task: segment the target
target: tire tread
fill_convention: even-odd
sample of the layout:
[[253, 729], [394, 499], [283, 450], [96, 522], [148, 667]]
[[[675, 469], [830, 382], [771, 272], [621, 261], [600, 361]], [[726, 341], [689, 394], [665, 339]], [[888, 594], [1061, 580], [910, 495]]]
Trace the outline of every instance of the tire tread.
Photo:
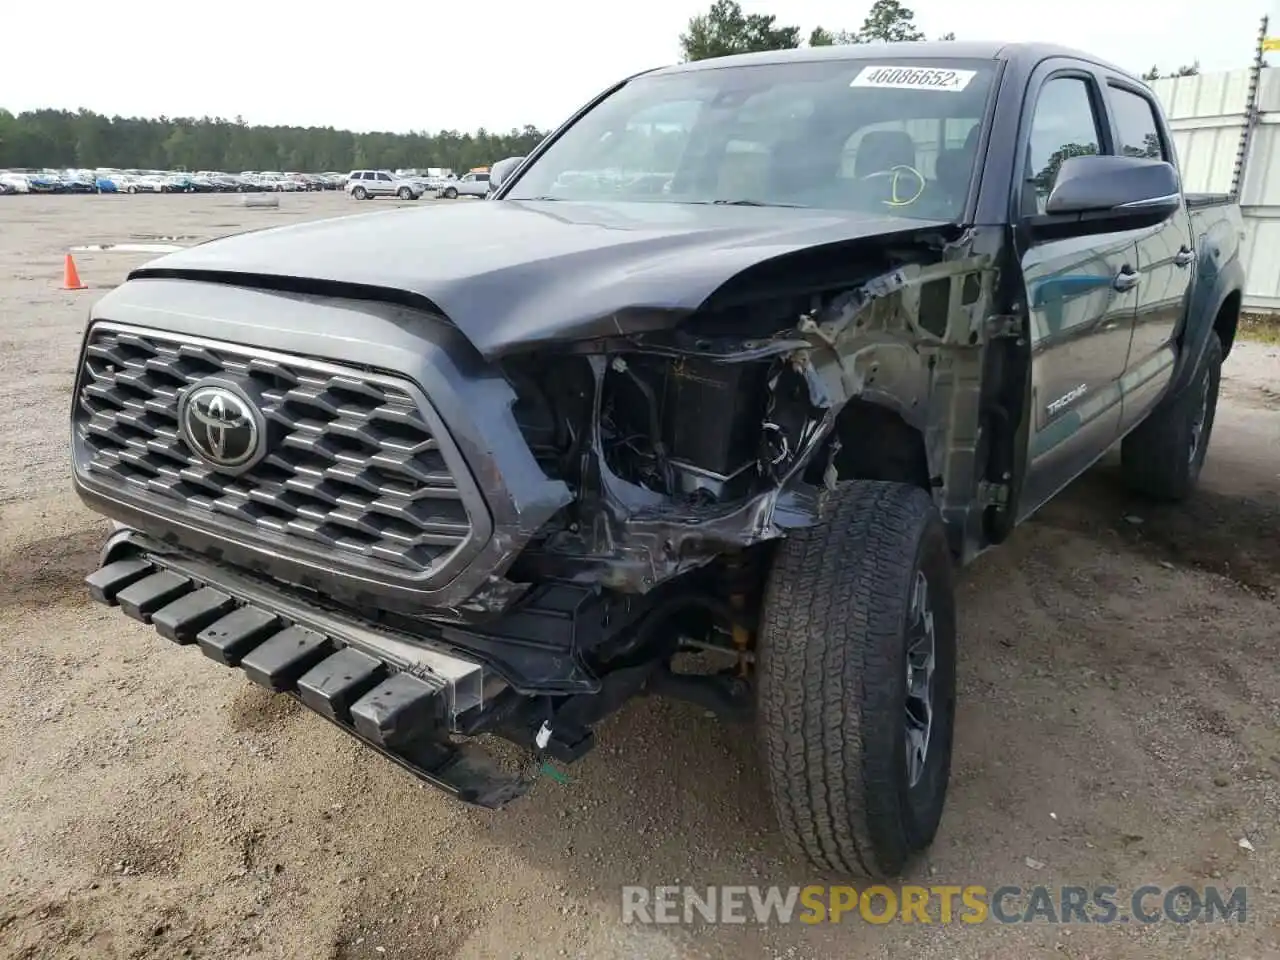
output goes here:
[[900, 720], [895, 688], [872, 680], [891, 674], [910, 600], [904, 585], [912, 582], [922, 540], [944, 534], [930, 496], [919, 488], [889, 482], [855, 481], [842, 484], [824, 497], [822, 522], [793, 534], [779, 546], [765, 592], [761, 630], [760, 697], [761, 738], [769, 784], [781, 828], [789, 844], [823, 870], [874, 877], [899, 870], [914, 846], [901, 812], [899, 777], [891, 751], [866, 749], [871, 742], [893, 741]]

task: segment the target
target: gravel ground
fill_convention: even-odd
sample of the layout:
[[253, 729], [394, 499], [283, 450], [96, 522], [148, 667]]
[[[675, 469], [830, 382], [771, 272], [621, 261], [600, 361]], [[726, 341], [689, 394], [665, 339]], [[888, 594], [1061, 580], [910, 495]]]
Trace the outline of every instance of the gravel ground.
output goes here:
[[461, 808], [292, 704], [88, 601], [79, 581], [92, 567], [105, 527], [70, 495], [64, 442], [76, 349], [90, 303], [145, 257], [106, 253], [76, 257], [87, 292], [58, 290], [67, 247], [166, 236], [206, 238], [255, 226], [369, 210], [338, 195], [285, 195], [278, 210], [245, 210], [231, 197], [22, 197], [0, 200], [0, 455], [13, 467], [0, 475], [0, 939], [0, 956], [27, 958], [556, 958], [993, 958], [1280, 958], [1280, 666], [1276, 654], [1280, 543], [1280, 348], [1242, 342], [1230, 359], [1202, 494], [1181, 509], [1152, 508], [1120, 494], [1113, 462], [1094, 470], [961, 578], [961, 694], [953, 789], [937, 845], [908, 879], [935, 884], [1218, 884], [1249, 887], [1249, 923], [1091, 926], [903, 925], [642, 927], [620, 923], [621, 884], [804, 883], [817, 879], [785, 854], [769, 817], [751, 736], [675, 702], [637, 701], [603, 727], [599, 749], [574, 768], [568, 785], [545, 781], [519, 804], [497, 814]]

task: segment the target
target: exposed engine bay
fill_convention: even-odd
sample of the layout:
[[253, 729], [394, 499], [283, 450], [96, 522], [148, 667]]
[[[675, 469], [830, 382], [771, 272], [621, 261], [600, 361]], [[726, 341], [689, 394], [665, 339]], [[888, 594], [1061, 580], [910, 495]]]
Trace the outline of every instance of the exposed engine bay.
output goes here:
[[[710, 506], [744, 498], [763, 481], [776, 484], [808, 432], [810, 436], [822, 414], [809, 400], [803, 379], [781, 358], [739, 363], [722, 363], [693, 357], [637, 353], [605, 355], [597, 405], [592, 363], [584, 357], [548, 372], [542, 384], [525, 371], [515, 376], [521, 396], [516, 415], [540, 462], [554, 476], [568, 481], [582, 494], [590, 477], [592, 440], [597, 438], [603, 465], [616, 476], [644, 491], [693, 507]], [[598, 412], [598, 435], [593, 439], [592, 417]]]
[[[767, 299], [759, 298], [699, 314], [673, 330], [579, 343], [559, 355], [510, 356], [501, 363], [518, 397], [513, 414], [547, 476], [566, 482], [575, 497], [519, 556], [508, 575], [513, 582], [567, 579], [637, 593], [718, 558], [815, 522], [821, 491], [843, 476], [872, 476], [889, 467], [888, 479], [905, 479], [923, 486], [945, 486], [946, 478], [935, 479], [929, 463], [944, 465], [946, 440], [920, 431], [929, 403], [949, 403], [955, 357], [948, 338], [969, 338], [970, 328], [948, 331], [948, 316], [969, 319], [952, 304], [977, 296], [984, 274], [955, 275], [955, 264], [905, 265], [876, 274], [857, 286]], [[937, 451], [924, 449], [930, 438], [941, 444]]]

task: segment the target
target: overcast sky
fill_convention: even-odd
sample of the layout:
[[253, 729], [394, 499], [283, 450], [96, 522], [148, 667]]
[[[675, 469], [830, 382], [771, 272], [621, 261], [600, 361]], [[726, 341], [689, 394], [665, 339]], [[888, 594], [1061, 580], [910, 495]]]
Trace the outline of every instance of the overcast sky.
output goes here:
[[[62, 0], [42, 14], [29, 5], [27, 25], [10, 32], [0, 60], [0, 105], [15, 111], [40, 107], [89, 108], [106, 114], [243, 117], [248, 123], [281, 123], [372, 130], [505, 129], [526, 124], [552, 127], [602, 88], [627, 74], [678, 60], [678, 37], [690, 17], [708, 7], [711, 0], [497, 0], [453, 4], [384, 0], [349, 5], [278, 0], [268, 3], [227, 0], [203, 5], [124, 4]], [[930, 38], [953, 30], [959, 39], [1050, 40], [1085, 49], [1139, 72], [1157, 63], [1166, 70], [1198, 59], [1204, 70], [1241, 68], [1250, 62], [1261, 15], [1271, 9], [1274, 34], [1280, 33], [1280, 0], [906, 0]], [[859, 27], [871, 0], [742, 0], [747, 12], [784, 12], [779, 23], [834, 29]]]

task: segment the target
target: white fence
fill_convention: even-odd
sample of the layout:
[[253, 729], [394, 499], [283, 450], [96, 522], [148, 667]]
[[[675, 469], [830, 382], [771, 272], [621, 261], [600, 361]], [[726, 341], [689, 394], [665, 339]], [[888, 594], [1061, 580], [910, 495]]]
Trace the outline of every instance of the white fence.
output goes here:
[[[1246, 122], [1250, 69], [1158, 80], [1152, 85], [1168, 114], [1184, 179], [1184, 188], [1189, 192], [1228, 192], [1231, 188], [1241, 135]], [[1262, 69], [1258, 97], [1259, 120], [1253, 132], [1240, 195], [1246, 228], [1244, 251], [1247, 280], [1244, 308], [1257, 312], [1280, 313], [1280, 68]]]

